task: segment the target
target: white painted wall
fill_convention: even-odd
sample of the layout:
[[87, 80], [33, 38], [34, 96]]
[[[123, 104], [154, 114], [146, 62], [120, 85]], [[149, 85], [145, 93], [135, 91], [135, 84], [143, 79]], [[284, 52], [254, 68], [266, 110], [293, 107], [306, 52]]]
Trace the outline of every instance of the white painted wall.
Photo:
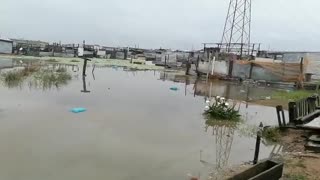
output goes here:
[[80, 47], [78, 49], [78, 56], [81, 57], [84, 55], [84, 48]]
[[[214, 64], [214, 73], [219, 74], [227, 75], [228, 73], [228, 62], [226, 61], [215, 61]], [[205, 73], [209, 72], [211, 74], [212, 67], [212, 63], [208, 62], [201, 62], [200, 60], [198, 70], [203, 73]]]
[[228, 61], [215, 61], [214, 66], [214, 73], [222, 74], [227, 75], [228, 73]]

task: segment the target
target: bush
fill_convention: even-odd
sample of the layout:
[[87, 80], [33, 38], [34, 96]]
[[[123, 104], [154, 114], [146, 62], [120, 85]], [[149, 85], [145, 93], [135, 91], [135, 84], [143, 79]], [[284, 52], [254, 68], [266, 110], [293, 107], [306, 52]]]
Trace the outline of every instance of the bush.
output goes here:
[[236, 103], [232, 103], [234, 104], [231, 106], [229, 104], [225, 99], [225, 98], [217, 96], [217, 97], [214, 98], [214, 103], [206, 109], [204, 113], [208, 118], [213, 119], [220, 120], [239, 121], [241, 117], [238, 110], [235, 109], [236, 105]]

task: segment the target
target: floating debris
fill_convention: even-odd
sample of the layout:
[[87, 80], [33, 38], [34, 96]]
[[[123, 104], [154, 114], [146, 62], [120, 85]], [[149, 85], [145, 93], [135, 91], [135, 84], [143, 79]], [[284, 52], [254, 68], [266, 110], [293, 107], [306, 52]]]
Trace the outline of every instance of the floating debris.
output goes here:
[[171, 87], [170, 90], [174, 91], [178, 91], [179, 89], [176, 87]]
[[87, 111], [87, 110], [88, 109], [84, 108], [78, 107], [80, 108], [75, 108], [71, 109], [71, 112], [75, 113], [79, 113]]

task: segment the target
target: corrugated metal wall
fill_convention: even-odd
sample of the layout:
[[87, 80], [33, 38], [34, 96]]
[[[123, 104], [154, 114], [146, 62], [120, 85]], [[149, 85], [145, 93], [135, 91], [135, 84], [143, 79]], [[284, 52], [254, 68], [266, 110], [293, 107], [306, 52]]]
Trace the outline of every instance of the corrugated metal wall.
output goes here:
[[12, 42], [1, 41], [0, 39], [0, 53], [3, 54], [11, 54], [12, 52]]

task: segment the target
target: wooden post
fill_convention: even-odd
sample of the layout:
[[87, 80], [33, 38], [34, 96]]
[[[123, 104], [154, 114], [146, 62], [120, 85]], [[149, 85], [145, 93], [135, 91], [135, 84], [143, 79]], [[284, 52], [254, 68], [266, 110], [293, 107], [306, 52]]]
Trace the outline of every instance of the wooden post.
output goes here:
[[83, 91], [82, 89], [81, 92], [85, 93], [89, 93], [92, 91], [88, 91], [86, 87], [86, 76], [82, 76], [83, 87]]
[[286, 122], [285, 117], [284, 111], [282, 105], [281, 108], [281, 112], [283, 124], [285, 126], [287, 126]]
[[211, 69], [211, 75], [215, 74], [214, 73], [215, 63], [216, 57], [214, 56], [211, 64], [212, 68]]
[[128, 48], [126, 49], [124, 49], [124, 60], [126, 60], [128, 55]]
[[279, 127], [282, 127], [281, 116], [280, 117], [280, 112], [282, 108], [282, 106], [277, 106], [276, 108], [278, 121]]
[[298, 89], [303, 89], [304, 75], [304, 66], [303, 68], [304, 59], [305, 58], [301, 57], [300, 62], [300, 75], [298, 79], [297, 86]]
[[304, 59], [305, 58], [301, 57], [300, 62], [300, 72], [303, 76], [304, 71], [303, 62], [304, 64]]
[[296, 110], [296, 102], [289, 102], [288, 106], [289, 108], [289, 123], [294, 123], [294, 121], [295, 121], [297, 117]]
[[279, 126], [280, 127], [285, 127], [286, 125], [285, 117], [283, 109], [284, 108], [280, 105], [276, 107], [278, 120]]
[[257, 137], [256, 141], [255, 152], [254, 157], [253, 164], [257, 164], [258, 162], [259, 157], [260, 147], [262, 132], [262, 130], [263, 126], [262, 121], [259, 126], [259, 129], [257, 133]]
[[229, 54], [229, 65], [228, 76], [231, 77], [232, 77], [233, 67], [233, 59], [234, 61], [233, 54], [231, 58]]
[[167, 65], [167, 55], [165, 55], [165, 68]]
[[86, 58], [84, 58], [83, 72], [83, 74], [81, 75], [86, 76], [86, 73], [87, 61], [92, 61], [90, 59]]
[[249, 79], [252, 79], [252, 73], [254, 65], [251, 61], [250, 63], [250, 68], [249, 75]]
[[200, 59], [200, 55], [198, 55], [197, 60], [196, 69], [198, 70]]
[[184, 74], [189, 75], [190, 67], [191, 69], [191, 64], [189, 60], [189, 58], [186, 65], [186, 73]]
[[253, 44], [253, 48], [252, 48], [250, 60], [254, 59], [253, 58], [252, 59], [255, 47], [255, 44]]

